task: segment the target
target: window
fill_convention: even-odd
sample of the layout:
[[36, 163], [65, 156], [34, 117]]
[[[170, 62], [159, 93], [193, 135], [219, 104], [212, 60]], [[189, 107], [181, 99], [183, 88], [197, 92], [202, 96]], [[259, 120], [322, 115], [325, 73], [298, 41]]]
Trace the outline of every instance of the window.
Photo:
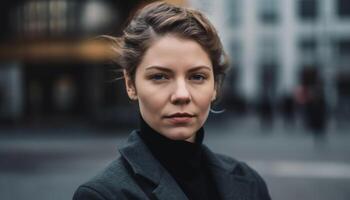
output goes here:
[[348, 39], [344, 39], [338, 40], [336, 46], [337, 44], [337, 51], [339, 55], [339, 56], [344, 57], [349, 57], [350, 55], [350, 38]]
[[315, 53], [317, 50], [317, 42], [315, 38], [311, 38], [311, 37], [309, 38], [304, 38], [300, 40], [299, 44], [299, 48], [302, 53]]
[[273, 35], [265, 35], [260, 38], [259, 43], [259, 79], [258, 83], [260, 88], [261, 95], [270, 99], [274, 97], [276, 92], [277, 84], [277, 74], [279, 66], [279, 40]]
[[318, 1], [316, 0], [299, 0], [298, 5], [298, 16], [303, 20], [315, 20], [317, 19], [319, 14], [318, 7]]
[[226, 13], [228, 13], [228, 19], [229, 25], [233, 27], [238, 26], [241, 22], [241, 5], [241, 1], [237, 0], [227, 0], [226, 3]]
[[279, 1], [277, 0], [264, 0], [262, 1], [258, 1], [261, 3], [257, 6], [259, 6], [259, 17], [262, 22], [266, 24], [273, 24], [277, 22], [278, 22], [279, 16], [278, 10], [279, 12], [278, 6]]
[[350, 1], [348, 0], [337, 0], [337, 12], [339, 17], [350, 17]]
[[213, 11], [214, 5], [213, 1], [209, 0], [193, 0], [195, 1], [190, 1], [191, 3], [191, 5], [200, 10], [204, 13], [206, 13], [206, 15], [211, 15]]
[[235, 65], [239, 65], [240, 60], [242, 57], [242, 48], [241, 43], [237, 40], [232, 40], [230, 44], [230, 56], [233, 62], [232, 64]]
[[269, 63], [271, 60], [275, 60], [278, 58], [279, 54], [279, 40], [278, 40], [276, 35], [265, 35], [261, 37], [259, 41], [259, 55], [260, 59], [264, 61]]
[[305, 36], [301, 38], [300, 39], [298, 43], [299, 56], [300, 62], [306, 65], [314, 65], [315, 61], [319, 59], [319, 44], [316, 37], [311, 36]]
[[276, 92], [277, 84], [277, 74], [278, 64], [276, 60], [270, 60], [269, 62], [263, 61], [261, 61], [260, 66], [259, 72], [260, 78], [259, 84], [260, 88], [261, 95], [265, 97], [266, 98], [270, 99], [274, 97]]

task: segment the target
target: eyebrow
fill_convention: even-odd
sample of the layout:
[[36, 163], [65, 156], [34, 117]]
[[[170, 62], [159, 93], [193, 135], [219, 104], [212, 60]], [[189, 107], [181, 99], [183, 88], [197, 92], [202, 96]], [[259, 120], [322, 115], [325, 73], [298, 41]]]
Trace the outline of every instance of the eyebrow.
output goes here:
[[[155, 69], [162, 71], [168, 72], [172, 72], [171, 68], [163, 66], [150, 66], [146, 68], [146, 70], [150, 70]], [[212, 71], [212, 68], [208, 66], [204, 65], [199, 65], [201, 66], [196, 66], [191, 68], [189, 71], [191, 72], [196, 71], [201, 69], [205, 69], [211, 71]]]

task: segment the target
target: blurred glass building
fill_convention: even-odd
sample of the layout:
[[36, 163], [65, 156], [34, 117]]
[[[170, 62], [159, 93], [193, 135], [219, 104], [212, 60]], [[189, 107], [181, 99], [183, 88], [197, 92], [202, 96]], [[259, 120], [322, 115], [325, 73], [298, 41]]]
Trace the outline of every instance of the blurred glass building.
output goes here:
[[259, 105], [259, 101], [267, 99], [274, 105], [278, 105], [283, 99], [294, 98], [298, 95], [298, 89], [302, 86], [316, 85], [322, 87], [329, 111], [343, 119], [345, 115], [350, 117], [350, 4], [349, 0], [220, 0], [216, 1], [204, 0], [189, 0], [190, 4], [206, 13], [218, 28], [224, 44], [231, 58], [232, 68], [228, 95], [236, 95], [230, 99], [242, 99], [249, 105]]
[[[122, 75], [114, 70], [118, 68], [109, 59], [106, 44], [92, 40], [96, 36], [104, 34], [119, 36], [129, 16], [139, 7], [152, 1], [140, 0], [89, 0], [85, 1], [73, 0], [6, 0], [1, 3], [0, 12], [1, 29], [0, 36], [0, 121], [2, 125], [18, 125], [41, 126], [70, 123], [88, 122], [117, 125], [134, 123], [133, 118], [138, 114], [128, 115], [134, 107], [128, 101], [121, 81], [112, 81]], [[183, 1], [171, 1], [175, 3], [183, 3]]]
[[[3, 2], [0, 8], [1, 22], [0, 43], [0, 122], [5, 125], [24, 125], [67, 123], [83, 121], [98, 124], [118, 126], [122, 124], [134, 123], [137, 116], [135, 105], [129, 103], [124, 90], [123, 81], [112, 81], [122, 75], [114, 70], [118, 67], [108, 61], [107, 47], [102, 43], [93, 43], [90, 39], [100, 34], [119, 35], [128, 17], [137, 8], [151, 1], [143, 0], [89, 0], [85, 1], [63, 0], [8, 0]], [[348, 0], [208, 0], [174, 0], [169, 2], [186, 5], [200, 9], [212, 20], [217, 28], [231, 59], [232, 68], [226, 82], [223, 101], [224, 106], [229, 111], [243, 113], [251, 109], [275, 109], [286, 99], [297, 101], [303, 97], [303, 89], [312, 86], [319, 86], [325, 95], [326, 103], [332, 113], [341, 120], [350, 115], [350, 4]]]

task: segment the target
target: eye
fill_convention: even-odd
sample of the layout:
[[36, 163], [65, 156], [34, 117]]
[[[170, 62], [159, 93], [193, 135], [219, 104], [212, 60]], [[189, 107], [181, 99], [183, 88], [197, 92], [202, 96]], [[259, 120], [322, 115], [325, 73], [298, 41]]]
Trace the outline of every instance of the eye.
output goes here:
[[165, 80], [169, 78], [168, 77], [166, 74], [162, 74], [161, 73], [157, 74], [154, 74], [150, 76], [150, 79], [153, 80], [157, 81], [161, 80]]
[[206, 76], [202, 74], [193, 74], [192, 76], [191, 74], [190, 80], [198, 81], [202, 81], [206, 80]]

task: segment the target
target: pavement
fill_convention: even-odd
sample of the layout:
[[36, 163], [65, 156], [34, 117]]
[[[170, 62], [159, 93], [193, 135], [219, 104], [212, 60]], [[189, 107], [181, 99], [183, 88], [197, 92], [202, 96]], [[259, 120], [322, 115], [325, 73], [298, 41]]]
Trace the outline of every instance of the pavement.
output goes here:
[[[236, 118], [231, 116], [218, 120], [212, 119], [206, 129], [206, 135], [204, 143], [216, 152], [225, 154], [247, 163], [261, 174], [268, 186], [272, 199], [283, 200], [293, 200], [297, 199], [306, 200], [350, 200], [350, 135], [346, 126], [339, 127], [335, 121], [331, 121], [328, 127], [326, 137], [322, 140], [317, 140], [297, 122], [294, 126], [287, 126], [280, 120], [276, 120], [272, 127], [261, 126], [258, 119], [254, 117]], [[25, 129], [21, 128], [9, 129], [0, 129], [0, 195], [2, 200], [20, 200], [24, 199], [47, 200], [58, 200], [71, 199], [76, 188], [100, 171], [114, 159], [118, 156], [118, 148], [125, 144], [127, 136], [131, 129], [115, 130], [100, 130], [83, 127], [64, 127], [51, 129]]]

